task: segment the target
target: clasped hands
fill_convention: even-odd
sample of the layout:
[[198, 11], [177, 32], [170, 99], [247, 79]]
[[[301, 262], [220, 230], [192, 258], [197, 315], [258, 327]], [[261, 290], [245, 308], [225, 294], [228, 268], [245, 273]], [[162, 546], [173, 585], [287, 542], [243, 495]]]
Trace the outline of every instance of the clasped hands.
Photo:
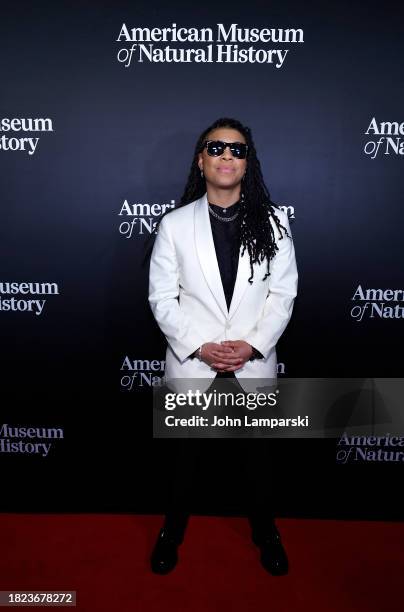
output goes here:
[[251, 345], [243, 340], [226, 340], [219, 343], [209, 342], [202, 345], [201, 356], [201, 360], [203, 361], [219, 372], [231, 372], [241, 368], [251, 358], [253, 350]]

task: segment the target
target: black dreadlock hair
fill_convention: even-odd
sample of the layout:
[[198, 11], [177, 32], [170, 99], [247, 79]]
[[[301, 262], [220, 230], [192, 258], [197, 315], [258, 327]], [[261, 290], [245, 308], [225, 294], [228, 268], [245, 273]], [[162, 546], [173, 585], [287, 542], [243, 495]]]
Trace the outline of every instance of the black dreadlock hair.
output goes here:
[[237, 120], [230, 118], [220, 118], [202, 132], [196, 144], [193, 160], [184, 192], [179, 202], [174, 209], [170, 209], [161, 216], [152, 233], [157, 233], [161, 220], [165, 215], [202, 197], [206, 192], [206, 182], [198, 165], [198, 155], [202, 152], [209, 133], [218, 128], [230, 128], [238, 131], [243, 135], [248, 146], [246, 172], [242, 181], [241, 192], [240, 212], [238, 216], [240, 242], [243, 249], [241, 255], [243, 256], [246, 249], [249, 255], [251, 275], [248, 280], [251, 285], [254, 273], [253, 264], [267, 259], [267, 270], [263, 280], [269, 276], [269, 265], [278, 248], [275, 242], [274, 231], [270, 221], [271, 215], [279, 232], [279, 238], [283, 239], [281, 227], [290, 238], [286, 228], [282, 225], [274, 212], [277, 207], [271, 200], [270, 195], [263, 178], [260, 163], [258, 159], [250, 128], [244, 126]]

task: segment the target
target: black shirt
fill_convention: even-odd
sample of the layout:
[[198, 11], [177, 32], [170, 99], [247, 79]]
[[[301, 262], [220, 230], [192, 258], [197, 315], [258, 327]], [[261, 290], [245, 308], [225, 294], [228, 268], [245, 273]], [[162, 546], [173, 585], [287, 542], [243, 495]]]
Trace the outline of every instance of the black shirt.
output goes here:
[[215, 205], [209, 203], [210, 208], [223, 219], [223, 221], [216, 218], [213, 214], [209, 213], [212, 231], [219, 268], [228, 309], [230, 309], [230, 306], [237, 275], [240, 246], [240, 218], [239, 214], [235, 219], [231, 219], [240, 211], [240, 201], [226, 208]]

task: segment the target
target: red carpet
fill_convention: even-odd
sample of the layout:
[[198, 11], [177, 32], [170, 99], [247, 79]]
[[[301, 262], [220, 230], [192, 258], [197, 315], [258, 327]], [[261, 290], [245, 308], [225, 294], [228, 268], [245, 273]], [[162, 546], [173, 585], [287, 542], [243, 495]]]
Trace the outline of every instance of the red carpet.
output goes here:
[[297, 612], [305, 610], [317, 610], [323, 612], [380, 612], [402, 606], [404, 562], [404, 525], [400, 523], [358, 522], [278, 519], [277, 523], [290, 560], [290, 575], [276, 578], [266, 573], [259, 564], [259, 552], [250, 541], [247, 519], [192, 516], [183, 545], [179, 548], [180, 560], [174, 572], [165, 576], [156, 576], [149, 571], [149, 556], [163, 517], [130, 515], [48, 515], [0, 514], [1, 547], [0, 568], [0, 590], [75, 590], [77, 594], [77, 609], [84, 611], [150, 612], [155, 611], [188, 610], [192, 612], [255, 611]]

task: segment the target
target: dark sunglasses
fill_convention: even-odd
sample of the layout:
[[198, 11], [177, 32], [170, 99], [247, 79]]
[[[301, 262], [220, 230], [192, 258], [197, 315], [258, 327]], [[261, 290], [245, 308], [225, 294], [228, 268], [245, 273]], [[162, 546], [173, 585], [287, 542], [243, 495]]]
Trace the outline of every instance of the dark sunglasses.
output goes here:
[[208, 155], [213, 156], [218, 156], [222, 155], [228, 146], [233, 156], [240, 159], [244, 159], [247, 157], [248, 145], [238, 142], [229, 143], [218, 140], [209, 140], [204, 142], [204, 147], [206, 147]]

